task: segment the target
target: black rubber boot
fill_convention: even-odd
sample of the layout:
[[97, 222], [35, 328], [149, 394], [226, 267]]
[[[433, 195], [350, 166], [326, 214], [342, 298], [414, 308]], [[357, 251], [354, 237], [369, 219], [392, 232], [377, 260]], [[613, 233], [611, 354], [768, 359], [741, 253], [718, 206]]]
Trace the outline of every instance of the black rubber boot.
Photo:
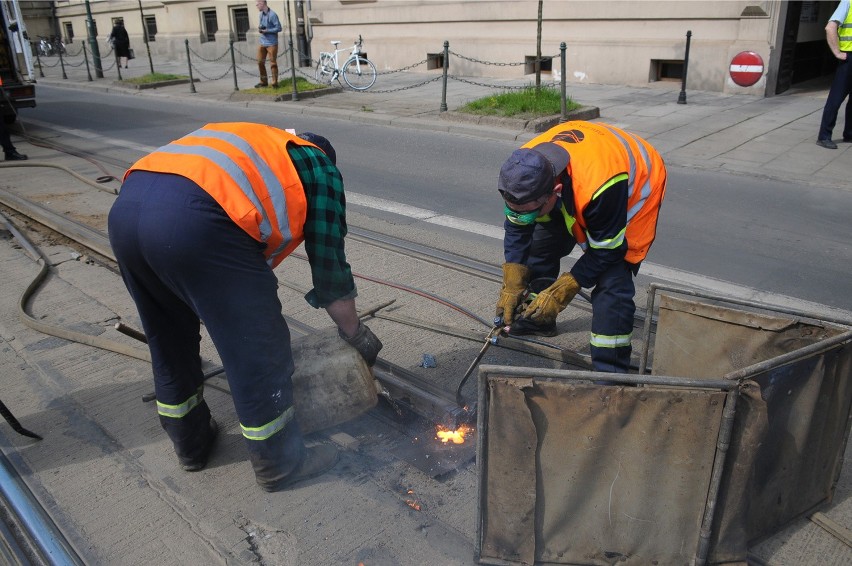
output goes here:
[[206, 465], [210, 455], [215, 444], [215, 440], [218, 434], [218, 424], [211, 416], [207, 431], [203, 434], [205, 438], [201, 441], [199, 449], [193, 455], [182, 456], [178, 453], [178, 458], [181, 468], [185, 471], [192, 472], [202, 470]]
[[27, 160], [28, 158], [27, 156], [19, 153], [15, 150], [10, 151], [5, 151], [5, 161], [16, 161]]
[[306, 447], [302, 461], [294, 470], [282, 478], [274, 481], [266, 481], [257, 476], [257, 482], [261, 488], [268, 492], [279, 491], [290, 487], [301, 481], [316, 477], [324, 473], [334, 467], [338, 461], [339, 455], [337, 448], [330, 444], [320, 444], [315, 446]]

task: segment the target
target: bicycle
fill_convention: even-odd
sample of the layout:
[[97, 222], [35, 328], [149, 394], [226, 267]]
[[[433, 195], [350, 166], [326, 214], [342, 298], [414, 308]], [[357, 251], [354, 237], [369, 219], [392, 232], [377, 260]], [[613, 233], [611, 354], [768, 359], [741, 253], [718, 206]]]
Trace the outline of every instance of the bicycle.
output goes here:
[[360, 34], [354, 45], [349, 56], [341, 68], [339, 64], [338, 54], [348, 49], [336, 49], [341, 41], [330, 41], [334, 48], [334, 52], [321, 52], [315, 75], [318, 83], [329, 84], [341, 76], [347, 85], [356, 90], [365, 90], [371, 87], [376, 81], [377, 73], [375, 65], [361, 54], [362, 38]]

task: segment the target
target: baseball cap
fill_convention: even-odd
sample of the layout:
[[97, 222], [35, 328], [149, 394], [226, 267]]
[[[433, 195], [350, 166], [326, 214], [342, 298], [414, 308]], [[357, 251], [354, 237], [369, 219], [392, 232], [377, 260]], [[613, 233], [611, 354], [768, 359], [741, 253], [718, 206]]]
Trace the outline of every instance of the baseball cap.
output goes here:
[[309, 132], [305, 132], [297, 135], [299, 137], [314, 144], [326, 154], [332, 162], [332, 163], [336, 165], [336, 152], [327, 138], [317, 134]]
[[523, 204], [534, 201], [551, 191], [555, 185], [557, 179], [567, 168], [570, 158], [569, 153], [559, 145], [549, 142], [545, 142], [530, 148], [522, 148], [514, 151], [501, 168], [498, 183], [498, 190], [506, 201], [515, 204]]

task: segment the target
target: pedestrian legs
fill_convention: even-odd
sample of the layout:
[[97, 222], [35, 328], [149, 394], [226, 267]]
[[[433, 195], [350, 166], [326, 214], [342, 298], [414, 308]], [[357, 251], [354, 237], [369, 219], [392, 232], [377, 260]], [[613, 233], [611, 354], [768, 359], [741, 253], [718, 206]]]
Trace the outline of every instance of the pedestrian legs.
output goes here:
[[268, 79], [265, 61], [266, 61], [268, 46], [259, 45], [257, 53], [257, 61], [260, 79], [260, 80], [257, 86], [268, 86]]
[[[841, 105], [852, 93], [852, 63], [848, 58], [844, 61], [838, 61], [838, 66], [824, 108], [819, 132], [818, 140], [831, 140], [832, 134]], [[852, 140], [852, 104], [847, 100], [843, 135], [843, 139], [847, 141]]]
[[279, 72], [277, 60], [278, 50], [278, 45], [267, 46], [267, 51], [270, 62], [270, 72], [272, 77], [272, 81], [271, 85], [276, 88], [278, 87], [279, 79]]

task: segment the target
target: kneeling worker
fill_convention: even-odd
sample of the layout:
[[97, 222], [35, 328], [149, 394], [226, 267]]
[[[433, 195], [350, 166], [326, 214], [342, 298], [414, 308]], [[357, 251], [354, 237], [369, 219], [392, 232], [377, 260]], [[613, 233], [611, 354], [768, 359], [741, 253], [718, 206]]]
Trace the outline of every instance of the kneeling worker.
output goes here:
[[267, 491], [279, 490], [330, 469], [337, 462], [337, 450], [328, 443], [306, 448], [294, 413], [291, 376], [294, 372], [289, 330], [281, 311], [274, 268], [304, 240], [314, 287], [304, 298], [314, 307], [324, 307], [344, 338], [372, 365], [383, 344], [358, 318], [355, 307], [356, 286], [343, 249], [346, 227], [343, 184], [332, 145], [325, 138], [307, 133], [297, 136], [269, 126], [249, 123], [216, 123], [207, 125], [143, 157], [128, 169], [119, 195], [109, 215], [109, 236], [125, 283], [137, 307], [152, 356], [159, 421], [174, 445], [181, 468], [191, 472], [205, 467], [218, 431], [204, 397], [200, 355], [200, 321], [205, 325], [224, 365], [238, 418], [258, 484]]
[[[497, 187], [505, 202], [503, 286], [495, 311], [510, 327], [510, 334], [556, 335], [556, 317], [582, 288], [592, 288], [591, 357], [595, 371], [626, 373], [630, 368], [631, 338], [635, 309], [633, 280], [655, 237], [659, 210], [665, 193], [666, 173], [664, 162], [656, 150], [641, 138], [610, 125], [570, 120], [538, 136], [514, 152], [501, 168]], [[584, 253], [569, 271], [560, 275], [560, 259], [568, 255], [578, 242]], [[530, 290], [535, 297], [524, 306], [524, 298]], [[535, 282], [547, 282], [536, 289]]]

